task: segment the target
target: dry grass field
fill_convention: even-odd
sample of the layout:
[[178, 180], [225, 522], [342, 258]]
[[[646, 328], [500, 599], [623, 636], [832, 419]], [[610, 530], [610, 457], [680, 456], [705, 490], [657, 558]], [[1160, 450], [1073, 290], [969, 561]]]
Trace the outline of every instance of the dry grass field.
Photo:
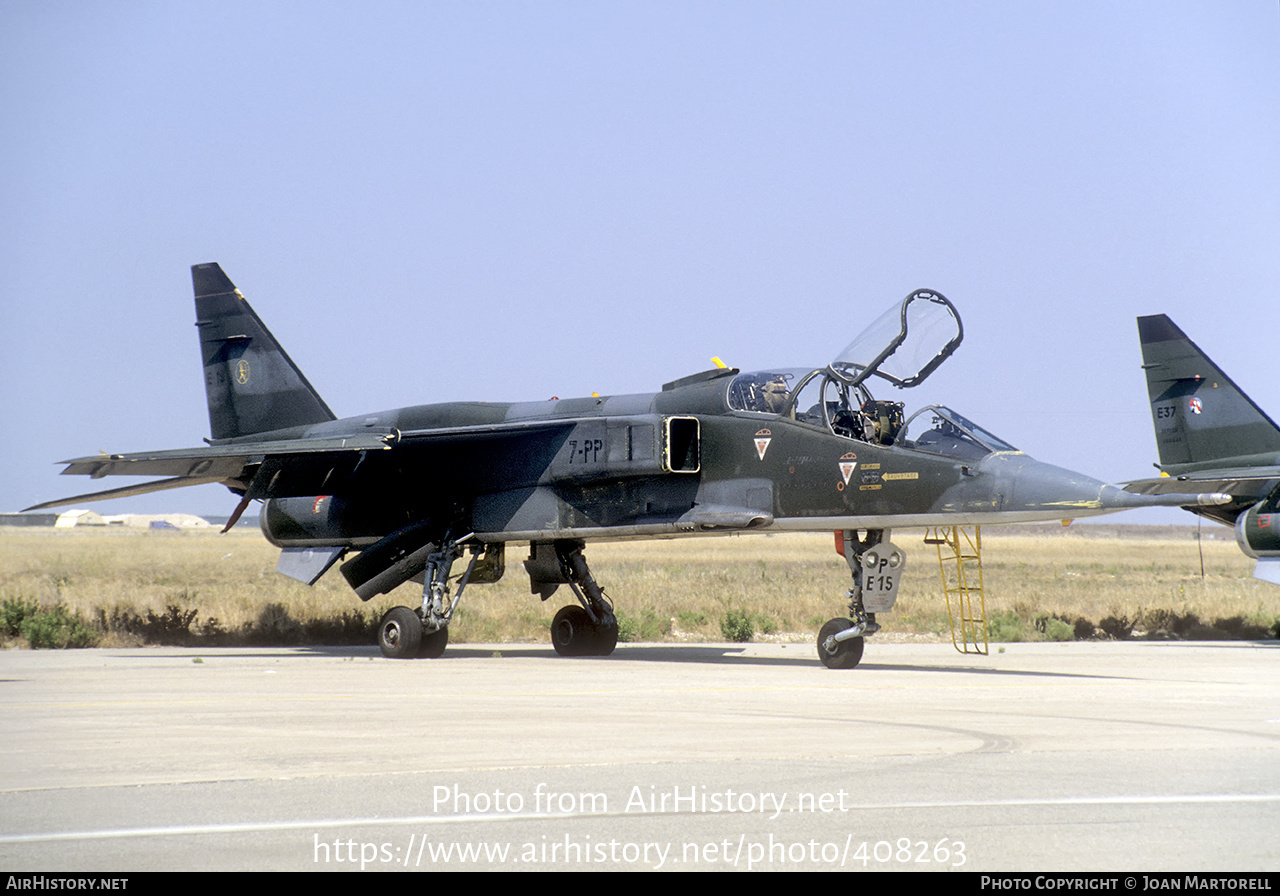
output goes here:
[[[373, 643], [373, 628], [384, 611], [397, 604], [417, 606], [421, 589], [411, 584], [364, 605], [334, 569], [312, 589], [274, 573], [277, 552], [254, 530], [228, 532], [101, 529], [45, 530], [0, 528], [0, 590], [4, 643], [10, 647], [71, 645]], [[987, 615], [992, 640], [1083, 637], [1273, 638], [1280, 615], [1280, 589], [1251, 579], [1252, 566], [1222, 527], [1205, 527], [1203, 579], [1194, 527], [1132, 527], [1078, 524], [1065, 529], [1059, 526], [990, 528], [982, 533]], [[730, 612], [751, 618], [756, 637], [808, 641], [827, 618], [842, 614], [849, 573], [827, 535], [765, 535], [588, 545], [593, 574], [617, 604], [624, 640], [724, 640], [721, 623]], [[522, 567], [527, 548], [515, 544], [507, 550], [507, 574], [498, 585], [469, 587], [450, 631], [451, 642], [545, 641], [551, 616], [572, 598], [566, 586], [544, 604], [531, 594]], [[908, 570], [895, 612], [881, 615], [882, 637], [951, 638], [936, 555], [919, 530], [895, 531], [894, 542], [908, 551]], [[74, 639], [22, 626], [37, 616], [58, 631], [80, 631]]]

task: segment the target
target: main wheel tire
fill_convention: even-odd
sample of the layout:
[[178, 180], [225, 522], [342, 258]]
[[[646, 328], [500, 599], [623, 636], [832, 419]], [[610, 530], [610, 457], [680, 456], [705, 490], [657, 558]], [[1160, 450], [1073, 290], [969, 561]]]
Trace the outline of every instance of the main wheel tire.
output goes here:
[[585, 609], [580, 606], [569, 605], [560, 609], [554, 617], [550, 630], [553, 647], [559, 655], [568, 657], [588, 655], [594, 647], [594, 637], [595, 627]]
[[383, 655], [389, 658], [413, 658], [417, 656], [423, 635], [421, 618], [409, 607], [398, 606], [391, 609], [383, 616], [378, 629], [378, 642]]
[[822, 627], [817, 638], [817, 653], [824, 666], [834, 669], [851, 669], [857, 666], [862, 657], [864, 649], [864, 640], [861, 636], [837, 642], [832, 650], [828, 650], [825, 645], [826, 641], [833, 636], [852, 627], [854, 622], [846, 618], [833, 618]]
[[615, 648], [618, 640], [619, 628], [616, 618], [611, 618], [610, 622], [594, 627], [594, 640], [592, 655], [603, 656], [609, 656]]
[[423, 631], [417, 656], [421, 658], [432, 659], [438, 658], [443, 655], [448, 643], [448, 628], [444, 627], [432, 632]]

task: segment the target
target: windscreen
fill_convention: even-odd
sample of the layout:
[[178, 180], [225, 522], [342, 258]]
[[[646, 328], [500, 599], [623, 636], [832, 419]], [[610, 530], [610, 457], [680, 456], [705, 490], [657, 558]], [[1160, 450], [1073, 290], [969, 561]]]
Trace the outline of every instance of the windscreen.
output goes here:
[[[912, 415], [898, 434], [896, 445], [956, 457], [977, 459], [993, 452], [1018, 452], [1015, 447], [949, 408], [935, 405], [924, 408]], [[916, 430], [927, 424], [928, 428], [921, 431]]]

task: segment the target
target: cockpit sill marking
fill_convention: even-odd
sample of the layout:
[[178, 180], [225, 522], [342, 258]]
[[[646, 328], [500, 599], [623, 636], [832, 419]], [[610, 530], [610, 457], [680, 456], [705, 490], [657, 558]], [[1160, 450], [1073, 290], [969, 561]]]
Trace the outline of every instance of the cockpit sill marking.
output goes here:
[[771, 431], [767, 428], [762, 428], [754, 435], [754, 441], [758, 456], [760, 461], [763, 461], [766, 453], [771, 441]]

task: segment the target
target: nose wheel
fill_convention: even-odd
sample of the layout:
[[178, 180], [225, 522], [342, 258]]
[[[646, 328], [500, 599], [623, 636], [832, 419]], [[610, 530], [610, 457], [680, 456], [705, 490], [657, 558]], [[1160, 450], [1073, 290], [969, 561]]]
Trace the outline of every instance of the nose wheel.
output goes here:
[[857, 666], [862, 657], [864, 649], [864, 639], [861, 635], [849, 636], [842, 640], [837, 639], [838, 635], [855, 628], [853, 621], [847, 618], [833, 618], [822, 627], [817, 638], [817, 653], [824, 666], [834, 669], [851, 669]]
[[905, 562], [905, 554], [888, 540], [889, 530], [866, 530], [861, 534], [855, 530], [836, 531], [835, 550], [845, 558], [851, 573], [851, 585], [847, 594], [849, 617], [832, 618], [821, 629], [817, 638], [817, 654], [825, 667], [835, 669], [853, 669], [860, 663], [864, 649], [864, 638], [881, 630], [876, 620], [876, 613], [890, 610], [895, 602]]

